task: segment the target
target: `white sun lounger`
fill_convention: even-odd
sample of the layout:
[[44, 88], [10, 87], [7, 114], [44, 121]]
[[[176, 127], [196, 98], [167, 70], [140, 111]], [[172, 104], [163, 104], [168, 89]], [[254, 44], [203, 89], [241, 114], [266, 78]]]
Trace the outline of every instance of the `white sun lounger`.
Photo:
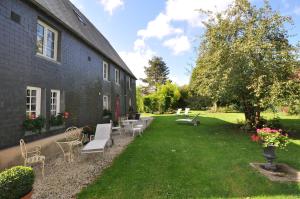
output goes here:
[[183, 119], [178, 119], [175, 121], [181, 123], [194, 124], [192, 125], [197, 126], [198, 125], [200, 121], [198, 116], [200, 115], [198, 113], [194, 118], [190, 119], [189, 118]]
[[82, 153], [96, 153], [100, 152], [104, 153], [104, 150], [107, 143], [110, 140], [110, 136], [112, 131], [112, 127], [111, 123], [107, 123], [109, 124], [98, 124], [96, 128], [95, 137], [94, 135], [94, 140], [92, 140], [82, 149]]
[[184, 116], [189, 116], [189, 114], [190, 108], [185, 108]]
[[179, 108], [176, 113], [176, 115], [180, 115], [182, 110], [183, 109]]

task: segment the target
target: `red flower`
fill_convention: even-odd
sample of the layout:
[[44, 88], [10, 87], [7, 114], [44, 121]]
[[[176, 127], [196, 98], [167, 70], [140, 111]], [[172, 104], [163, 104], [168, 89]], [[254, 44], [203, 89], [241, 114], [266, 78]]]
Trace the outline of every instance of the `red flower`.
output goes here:
[[260, 138], [258, 135], [253, 134], [251, 137], [252, 141], [257, 142], [261, 139]]
[[33, 112], [30, 116], [30, 119], [34, 120], [35, 118], [36, 120], [36, 116]]
[[64, 118], [67, 119], [69, 118], [69, 112], [64, 112]]

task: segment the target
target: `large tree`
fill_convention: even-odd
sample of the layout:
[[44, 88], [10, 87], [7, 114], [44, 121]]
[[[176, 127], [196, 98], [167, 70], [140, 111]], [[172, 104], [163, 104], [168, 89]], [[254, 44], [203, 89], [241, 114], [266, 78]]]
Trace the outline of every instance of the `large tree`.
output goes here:
[[159, 84], [165, 84], [168, 79], [169, 71], [169, 69], [165, 62], [164, 62], [162, 57], [153, 56], [151, 60], [149, 60], [149, 66], [144, 68], [146, 69], [145, 70], [146, 78], [142, 80], [146, 83], [147, 83], [149, 88], [155, 88], [156, 91], [156, 85]]
[[289, 43], [289, 35], [286, 26], [292, 20], [288, 17], [282, 16], [277, 12], [273, 11], [267, 0], [262, 7], [258, 8], [250, 4], [249, 0], [235, 0], [235, 2], [226, 10], [215, 15], [211, 13], [206, 13], [209, 19], [205, 24], [206, 30], [201, 40], [197, 62], [192, 74], [191, 83], [191, 88], [201, 95], [207, 95], [216, 102], [221, 98], [225, 98], [238, 101], [245, 114], [246, 121], [253, 127], [257, 126], [260, 117], [260, 113], [270, 106], [291, 95], [299, 97], [299, 84], [295, 83], [292, 77], [296, 70], [299, 66], [296, 55], [296, 48]]

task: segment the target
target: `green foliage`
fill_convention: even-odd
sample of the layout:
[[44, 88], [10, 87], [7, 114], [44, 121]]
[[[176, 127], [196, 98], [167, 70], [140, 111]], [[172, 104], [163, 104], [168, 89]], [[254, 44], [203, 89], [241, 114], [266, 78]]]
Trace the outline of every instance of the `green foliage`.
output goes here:
[[153, 113], [159, 111], [159, 104], [158, 99], [155, 94], [151, 94], [144, 97], [144, 108], [145, 112], [149, 113]]
[[140, 113], [144, 112], [144, 98], [143, 96], [141, 87], [137, 87], [136, 92], [136, 97], [137, 111]]
[[158, 86], [157, 91], [155, 94], [158, 100], [159, 110], [162, 113], [172, 108], [174, 109], [177, 103], [180, 98], [180, 92], [178, 86], [175, 84], [173, 84], [169, 81], [168, 80], [165, 84], [161, 85]]
[[169, 71], [169, 69], [166, 64], [163, 60], [163, 59], [164, 58], [155, 56], [150, 60], [149, 61], [149, 66], [147, 67], [145, 67], [145, 71], [146, 77], [143, 81], [148, 84], [148, 89], [153, 90], [153, 88], [156, 88], [156, 85], [159, 84], [165, 84], [168, 79]]
[[23, 127], [26, 131], [41, 132], [41, 130], [44, 126], [45, 122], [45, 119], [43, 117], [39, 116], [39, 117], [33, 119], [29, 118], [26, 118], [23, 123]]
[[296, 48], [288, 42], [289, 35], [285, 27], [286, 24], [291, 22], [291, 18], [282, 16], [278, 12], [274, 12], [266, 1], [262, 8], [257, 8], [251, 5], [248, 0], [236, 0], [233, 5], [223, 12], [213, 15], [209, 15], [209, 21], [204, 25], [207, 27], [199, 48], [199, 55], [191, 79], [191, 89], [199, 95], [208, 96], [213, 102], [217, 102], [221, 99], [226, 99], [239, 102], [239, 103], [247, 121], [252, 126], [256, 126], [259, 119], [260, 113], [272, 104], [283, 102], [290, 98], [288, 101], [292, 101], [299, 96], [299, 90], [295, 89], [296, 85], [292, 77], [299, 66], [297, 58]]
[[28, 167], [21, 166], [17, 166], [12, 168], [11, 168], [4, 171], [0, 173], [0, 198], [3, 199], [19, 199], [23, 196], [30, 192], [32, 190], [34, 181], [34, 172], [32, 168]]
[[52, 115], [50, 118], [50, 126], [58, 126], [63, 125], [65, 121], [63, 113], [59, 113], [59, 114], [55, 116], [56, 115]]

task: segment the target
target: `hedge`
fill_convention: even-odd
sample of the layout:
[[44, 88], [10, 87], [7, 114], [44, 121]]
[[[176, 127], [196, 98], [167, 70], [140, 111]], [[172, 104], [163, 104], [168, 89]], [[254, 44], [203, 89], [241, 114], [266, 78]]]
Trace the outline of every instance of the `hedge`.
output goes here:
[[4, 171], [0, 173], [0, 198], [3, 199], [18, 199], [30, 192], [32, 190], [34, 181], [34, 172], [32, 168], [28, 167], [21, 166], [18, 166], [11, 168]]

